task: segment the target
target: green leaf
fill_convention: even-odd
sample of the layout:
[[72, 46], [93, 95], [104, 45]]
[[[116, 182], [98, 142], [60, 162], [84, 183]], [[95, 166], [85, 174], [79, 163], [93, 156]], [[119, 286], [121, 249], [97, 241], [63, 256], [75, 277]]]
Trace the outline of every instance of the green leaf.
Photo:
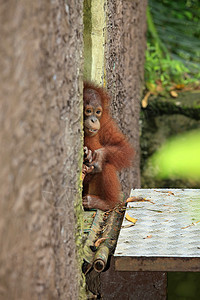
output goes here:
[[163, 178], [171, 178], [196, 179], [200, 180], [200, 130], [188, 132], [180, 136], [174, 138], [168, 141], [159, 151], [154, 154], [150, 160], [150, 165], [154, 170], [156, 176]]

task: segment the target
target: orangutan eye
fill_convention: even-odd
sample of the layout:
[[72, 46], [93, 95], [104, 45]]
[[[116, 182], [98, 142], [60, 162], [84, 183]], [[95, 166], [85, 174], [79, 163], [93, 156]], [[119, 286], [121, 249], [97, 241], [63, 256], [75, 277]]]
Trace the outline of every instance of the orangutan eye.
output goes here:
[[97, 110], [96, 113], [97, 114], [99, 115], [101, 112], [100, 110]]
[[90, 114], [92, 112], [89, 108], [88, 110], [87, 108], [86, 113]]

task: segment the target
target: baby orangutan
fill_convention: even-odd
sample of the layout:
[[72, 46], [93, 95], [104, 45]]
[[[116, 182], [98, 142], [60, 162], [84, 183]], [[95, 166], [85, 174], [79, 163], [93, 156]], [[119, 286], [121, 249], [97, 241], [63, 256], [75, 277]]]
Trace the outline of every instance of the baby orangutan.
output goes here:
[[105, 90], [90, 83], [85, 83], [84, 86], [83, 96], [84, 102], [84, 158], [83, 171], [84, 175], [83, 186], [83, 204], [84, 208], [89, 209], [95, 208], [105, 211], [114, 208], [120, 201], [120, 193], [121, 189], [117, 174], [117, 171], [121, 170], [122, 168], [130, 166], [134, 151], [123, 134], [119, 130], [109, 113], [109, 98]]

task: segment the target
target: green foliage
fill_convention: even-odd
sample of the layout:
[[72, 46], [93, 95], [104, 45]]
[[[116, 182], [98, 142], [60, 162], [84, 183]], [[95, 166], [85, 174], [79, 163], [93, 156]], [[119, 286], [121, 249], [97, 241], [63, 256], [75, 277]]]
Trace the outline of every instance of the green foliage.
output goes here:
[[145, 70], [145, 80], [147, 89], [152, 89], [152, 84], [158, 85], [157, 84], [159, 80], [164, 88], [165, 89], [169, 89], [174, 83], [186, 85], [193, 83], [199, 83], [200, 75], [200, 7], [198, 1], [188, 0], [182, 0], [177, 2], [166, 0], [149, 0], [149, 6], [147, 12], [147, 20], [148, 26], [146, 59]]
[[193, 273], [185, 272], [172, 272], [168, 273], [168, 300], [175, 300], [179, 299], [184, 300], [196, 300], [199, 298], [200, 292], [200, 284], [199, 286], [200, 278], [200, 272], [191, 272]]
[[154, 154], [150, 160], [150, 165], [155, 175], [161, 178], [175, 178], [192, 179], [200, 181], [200, 130], [188, 132], [172, 139], [167, 142], [159, 151]]
[[178, 60], [172, 60], [168, 54], [165, 58], [160, 58], [156, 47], [151, 45], [150, 43], [147, 43], [146, 59], [145, 66], [145, 81], [148, 89], [150, 89], [149, 84], [149, 83], [153, 84], [159, 81], [161, 81], [163, 86], [166, 88], [170, 88], [172, 84], [172, 82], [178, 84], [185, 84], [185, 85], [189, 83], [194, 82], [194, 79], [190, 78], [188, 78], [187, 74], [189, 73], [189, 69], [181, 62]]

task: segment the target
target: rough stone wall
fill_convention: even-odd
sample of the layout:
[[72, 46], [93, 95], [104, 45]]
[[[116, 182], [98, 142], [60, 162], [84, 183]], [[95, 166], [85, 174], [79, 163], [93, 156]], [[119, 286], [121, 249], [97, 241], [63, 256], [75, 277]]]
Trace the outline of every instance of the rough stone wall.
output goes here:
[[146, 30], [146, 11], [147, 1], [121, 1], [107, 1], [107, 16], [108, 20], [107, 31], [106, 58], [106, 65], [107, 87], [113, 99], [112, 106], [112, 112], [120, 127], [134, 147], [136, 152], [136, 154], [133, 167], [129, 169], [121, 174], [121, 180], [123, 188], [126, 193], [129, 193], [131, 187], [140, 187], [140, 156], [139, 133], [139, 122], [140, 104], [141, 90], [143, 78], [144, 66], [144, 56], [146, 45], [146, 40], [145, 36]]
[[[140, 187], [140, 132], [139, 127], [140, 105], [142, 83], [143, 79], [145, 50], [146, 40], [145, 36], [146, 30], [146, 11], [147, 1], [113, 0], [115, 1], [107, 1], [107, 16], [108, 20], [106, 52], [106, 60], [107, 64], [106, 69], [107, 83], [107, 87], [113, 99], [112, 106], [112, 113], [122, 131], [124, 132], [134, 147], [136, 152], [133, 166], [120, 174], [123, 190], [127, 197], [130, 192], [130, 188]], [[101, 285], [100, 289], [103, 299], [117, 299], [121, 297], [125, 300], [132, 299], [136, 300], [143, 299], [164, 299], [166, 294], [166, 274], [162, 272], [155, 274], [151, 272], [117, 272], [114, 268], [114, 260], [112, 256], [111, 261], [111, 267], [105, 272], [101, 274]]]
[[78, 299], [79, 285], [84, 285], [82, 280], [77, 262], [76, 243], [80, 243], [80, 236], [75, 240], [75, 227], [81, 233], [79, 216], [81, 215], [80, 200], [80, 177], [82, 142], [82, 77], [82, 1], [78, 0], [67, 1], [63, 0], [41, 1], [20, 1], [8, 0], [0, 2], [0, 15], [1, 21], [0, 34], [1, 38], [0, 57], [1, 78], [0, 85], [1, 94], [0, 109], [0, 176], [1, 190], [0, 213], [0, 299]]

